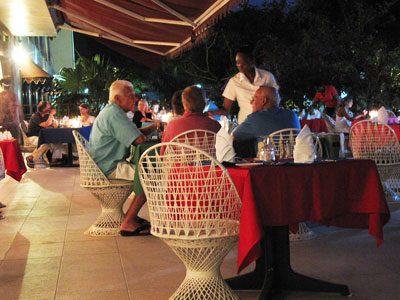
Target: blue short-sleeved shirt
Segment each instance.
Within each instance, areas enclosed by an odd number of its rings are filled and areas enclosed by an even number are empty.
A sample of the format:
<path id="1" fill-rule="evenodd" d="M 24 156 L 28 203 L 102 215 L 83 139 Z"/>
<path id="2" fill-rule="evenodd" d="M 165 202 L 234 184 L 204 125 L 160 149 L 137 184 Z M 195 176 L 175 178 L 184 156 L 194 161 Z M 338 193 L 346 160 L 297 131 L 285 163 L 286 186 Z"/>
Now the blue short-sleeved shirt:
<path id="1" fill-rule="evenodd" d="M 117 167 L 117 163 L 128 156 L 130 145 L 142 134 L 133 123 L 129 119 L 124 111 L 115 103 L 108 103 L 95 120 L 90 136 L 89 145 L 89 153 L 101 170 L 108 176 Z"/>
<path id="2" fill-rule="evenodd" d="M 289 128 L 300 128 L 300 123 L 296 113 L 290 110 L 279 108 L 270 108 L 255 112 L 247 116 L 247 117 L 235 130 L 233 133 L 236 142 L 245 141 L 256 139 L 258 139 L 262 136 L 266 136 L 278 130 Z"/>

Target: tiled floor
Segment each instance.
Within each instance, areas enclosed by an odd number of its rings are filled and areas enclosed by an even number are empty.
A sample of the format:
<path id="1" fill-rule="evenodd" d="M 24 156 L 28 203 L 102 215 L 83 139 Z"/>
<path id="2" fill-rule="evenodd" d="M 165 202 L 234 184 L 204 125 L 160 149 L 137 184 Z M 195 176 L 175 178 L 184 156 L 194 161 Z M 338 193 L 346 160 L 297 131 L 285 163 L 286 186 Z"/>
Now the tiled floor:
<path id="1" fill-rule="evenodd" d="M 184 266 L 168 247 L 160 240 L 152 236 L 142 237 L 92 237 L 82 234 L 97 217 L 100 211 L 99 205 L 91 194 L 79 186 L 79 168 L 51 168 L 29 170 L 20 184 L 8 177 L 0 182 L 0 201 L 8 205 L 2 211 L 6 218 L 0 221 L 0 300 L 29 299 L 30 300 L 60 299 L 99 300 L 105 299 L 156 300 L 168 299 L 185 276 Z M 385 229 L 385 242 L 382 247 L 376 248 L 375 241 L 366 230 L 346 230 L 317 226 L 312 229 L 319 234 L 319 238 L 308 241 L 292 243 L 292 264 L 295 269 L 307 274 L 329 281 L 348 284 L 353 294 L 353 299 L 372 300 L 400 300 L 400 261 L 398 257 L 400 250 L 400 213 L 395 211 Z M 285 299 L 321 300 L 326 299 L 344 299 L 339 294 L 287 293 Z M 235 276 L 236 248 L 228 254 L 222 266 L 223 277 Z M 257 299 L 259 292 L 237 292 L 243 300 Z M 142 217 L 148 217 L 146 207 L 142 213 Z"/>

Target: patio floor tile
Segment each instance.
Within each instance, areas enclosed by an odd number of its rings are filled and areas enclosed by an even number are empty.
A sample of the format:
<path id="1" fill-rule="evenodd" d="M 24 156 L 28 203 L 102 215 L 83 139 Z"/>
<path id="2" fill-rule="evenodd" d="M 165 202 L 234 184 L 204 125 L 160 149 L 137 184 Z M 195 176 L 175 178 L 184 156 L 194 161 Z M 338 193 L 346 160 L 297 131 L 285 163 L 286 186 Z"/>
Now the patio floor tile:
<path id="1" fill-rule="evenodd" d="M 90 192 L 79 186 L 79 168 L 48 168 L 28 170 L 20 184 L 7 176 L 0 184 L 0 201 L 8 205 L 1 210 L 6 219 L 0 221 L 0 300 L 15 300 L 162 300 L 170 297 L 185 277 L 185 268 L 182 262 L 162 240 L 154 236 L 134 237 L 94 237 L 83 234 L 97 218 L 101 211 L 99 203 Z M 375 240 L 364 230 L 345 229 L 312 225 L 318 237 L 312 240 L 291 243 L 292 266 L 296 271 L 328 281 L 348 284 L 355 300 L 399 300 L 400 262 L 398 255 L 400 251 L 400 210 L 392 213 L 390 221 L 384 226 L 385 243 L 377 249 Z M 284 292 L 285 300 L 343 300 L 342 295 L 321 293 Z M 226 278 L 236 275 L 237 248 L 235 246 L 227 255 L 221 267 L 221 273 Z M 243 300 L 258 300 L 259 291 L 236 291 Z M 146 204 L 139 214 L 142 218 L 150 219 Z M 124 210 L 128 209 L 133 197 L 133 193 L 124 204 Z M 241 273 L 245 273 L 255 268 L 252 264 Z"/>

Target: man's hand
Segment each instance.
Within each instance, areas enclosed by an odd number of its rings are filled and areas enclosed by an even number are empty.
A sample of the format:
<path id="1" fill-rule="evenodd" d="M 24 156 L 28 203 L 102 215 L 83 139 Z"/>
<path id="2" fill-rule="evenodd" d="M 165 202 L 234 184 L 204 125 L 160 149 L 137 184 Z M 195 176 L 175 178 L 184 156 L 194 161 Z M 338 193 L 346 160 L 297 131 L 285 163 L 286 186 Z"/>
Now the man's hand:
<path id="1" fill-rule="evenodd" d="M 156 121 L 151 124 L 145 127 L 139 128 L 139 129 L 143 135 L 147 136 L 151 136 L 153 132 L 159 129 L 160 127 L 161 122 L 160 121 Z"/>
<path id="2" fill-rule="evenodd" d="M 147 139 L 145 135 L 142 135 L 138 137 L 133 143 L 135 145 L 141 144 L 145 142 Z"/>
<path id="3" fill-rule="evenodd" d="M 56 110 L 55 109 L 51 109 L 50 114 L 52 117 L 56 112 Z"/>

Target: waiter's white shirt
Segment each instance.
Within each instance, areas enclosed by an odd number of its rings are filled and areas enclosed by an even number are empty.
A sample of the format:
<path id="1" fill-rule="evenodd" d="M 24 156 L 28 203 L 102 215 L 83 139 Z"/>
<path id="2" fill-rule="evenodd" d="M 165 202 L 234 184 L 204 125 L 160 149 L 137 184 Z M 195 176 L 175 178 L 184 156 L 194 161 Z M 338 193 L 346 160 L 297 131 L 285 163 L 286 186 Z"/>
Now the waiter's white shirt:
<path id="1" fill-rule="evenodd" d="M 238 123 L 242 123 L 248 115 L 252 113 L 252 107 L 250 103 L 252 98 L 256 91 L 260 86 L 269 86 L 273 87 L 278 90 L 279 87 L 274 76 L 271 72 L 261 69 L 255 67 L 255 78 L 252 84 L 244 74 L 239 72 L 229 80 L 227 85 L 222 96 L 233 101 L 238 101 L 239 108 Z"/>

